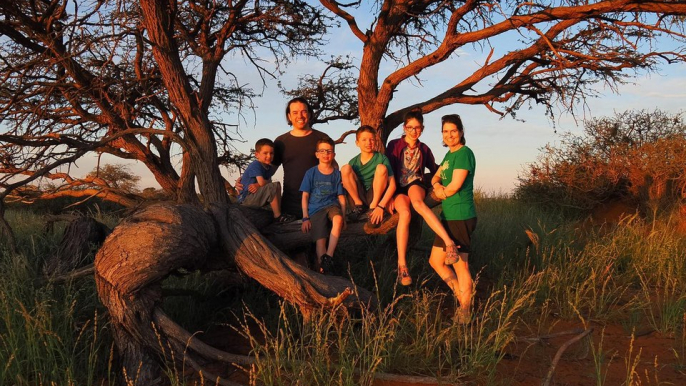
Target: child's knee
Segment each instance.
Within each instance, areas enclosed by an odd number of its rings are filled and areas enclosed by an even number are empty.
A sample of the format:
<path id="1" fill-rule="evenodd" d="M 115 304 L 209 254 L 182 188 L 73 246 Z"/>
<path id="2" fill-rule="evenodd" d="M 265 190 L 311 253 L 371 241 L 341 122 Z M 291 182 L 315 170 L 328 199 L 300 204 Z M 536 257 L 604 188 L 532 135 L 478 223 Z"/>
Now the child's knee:
<path id="1" fill-rule="evenodd" d="M 428 208 L 424 202 L 424 201 L 418 198 L 414 198 L 412 199 L 411 200 L 411 204 L 414 209 L 418 212 L 422 212 L 421 211 L 426 208 L 424 207 Z"/>
<path id="2" fill-rule="evenodd" d="M 411 212 L 408 210 L 397 210 L 398 215 L 400 220 L 405 220 L 409 221 L 411 218 Z"/>
<path id="3" fill-rule="evenodd" d="M 350 176 L 353 171 L 352 167 L 348 164 L 344 164 L 346 165 L 341 166 L 340 171 L 343 177 L 344 176 Z"/>
<path id="4" fill-rule="evenodd" d="M 382 177 L 387 178 L 388 174 L 388 170 L 386 166 L 382 164 L 380 164 L 376 166 L 375 175 L 375 177 Z"/>

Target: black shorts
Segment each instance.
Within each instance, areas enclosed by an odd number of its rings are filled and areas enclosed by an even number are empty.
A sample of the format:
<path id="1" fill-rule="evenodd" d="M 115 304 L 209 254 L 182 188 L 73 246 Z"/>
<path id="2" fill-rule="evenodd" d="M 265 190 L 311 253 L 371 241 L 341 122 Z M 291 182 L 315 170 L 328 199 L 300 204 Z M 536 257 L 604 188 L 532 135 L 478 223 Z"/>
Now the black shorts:
<path id="1" fill-rule="evenodd" d="M 421 180 L 422 179 L 418 179 L 413 181 L 404 187 L 398 186 L 395 193 L 398 195 L 399 194 L 408 195 L 409 188 L 415 185 L 419 185 L 420 187 L 424 189 L 426 195 L 427 190 L 428 190 L 426 186 Z"/>
<path id="2" fill-rule="evenodd" d="M 313 241 L 315 241 L 328 238 L 330 233 L 331 227 L 330 223 L 336 215 L 342 216 L 342 212 L 340 207 L 338 204 L 334 204 L 321 209 L 311 216 L 311 223 L 310 234 Z"/>
<path id="3" fill-rule="evenodd" d="M 356 178 L 357 189 L 359 197 L 365 206 L 369 207 L 373 199 L 374 192 L 373 190 L 373 186 L 368 190 L 366 190 L 364 184 L 360 180 Z M 350 194 L 346 192 L 346 203 L 348 212 L 352 211 L 355 207 L 355 203 Z"/>
<path id="4" fill-rule="evenodd" d="M 459 253 L 470 253 L 471 241 L 471 236 L 477 224 L 477 217 L 465 220 L 441 220 L 442 225 L 446 230 L 451 238 L 459 248 Z M 433 246 L 445 249 L 445 243 L 440 237 L 436 236 L 433 243 Z"/>

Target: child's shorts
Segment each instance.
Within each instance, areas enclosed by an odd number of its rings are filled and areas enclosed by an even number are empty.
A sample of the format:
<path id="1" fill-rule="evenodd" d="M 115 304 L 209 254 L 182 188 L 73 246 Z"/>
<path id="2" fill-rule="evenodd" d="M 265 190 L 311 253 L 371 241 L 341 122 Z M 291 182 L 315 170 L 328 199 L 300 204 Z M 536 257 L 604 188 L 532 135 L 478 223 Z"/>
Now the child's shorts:
<path id="1" fill-rule="evenodd" d="M 428 189 L 421 179 L 418 179 L 413 181 L 407 185 L 402 187 L 397 185 L 395 193 L 397 195 L 403 194 L 401 195 L 408 195 L 409 190 L 411 186 L 417 185 L 424 189 L 425 193 L 426 193 Z"/>
<path id="2" fill-rule="evenodd" d="M 336 215 L 342 216 L 342 210 L 338 204 L 334 204 L 321 209 L 314 214 L 310 216 L 311 225 L 310 232 L 313 241 L 315 241 L 328 238 L 331 228 L 330 223 Z"/>
<path id="3" fill-rule="evenodd" d="M 465 220 L 441 220 L 442 225 L 446 230 L 450 237 L 455 243 L 459 247 L 458 252 L 461 253 L 469 253 L 471 244 L 471 236 L 477 224 L 477 217 Z M 436 236 L 433 243 L 433 246 L 445 249 L 445 243 L 440 237 Z"/>
<path id="4" fill-rule="evenodd" d="M 249 193 L 241 203 L 242 205 L 251 207 L 255 207 L 260 208 L 269 205 L 273 200 L 281 191 L 281 185 L 279 181 L 267 183 L 263 186 L 259 187 L 255 193 Z M 247 185 L 245 188 L 247 189 Z"/>
<path id="5" fill-rule="evenodd" d="M 374 193 L 373 186 L 368 190 L 366 190 L 364 184 L 357 177 L 356 179 L 357 189 L 359 197 L 365 206 L 369 207 L 370 203 L 372 202 Z M 354 201 L 349 194 L 346 194 L 346 199 L 347 209 L 351 210 L 356 207 Z"/>

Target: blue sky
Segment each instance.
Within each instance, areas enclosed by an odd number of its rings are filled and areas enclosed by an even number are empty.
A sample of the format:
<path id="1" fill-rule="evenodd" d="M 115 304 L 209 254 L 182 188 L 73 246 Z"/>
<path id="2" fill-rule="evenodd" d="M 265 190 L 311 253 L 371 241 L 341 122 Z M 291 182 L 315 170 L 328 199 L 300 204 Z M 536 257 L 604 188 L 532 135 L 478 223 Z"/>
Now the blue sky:
<path id="1" fill-rule="evenodd" d="M 584 119 L 607 116 L 630 109 L 661 109 L 668 112 L 679 112 L 686 101 L 686 64 L 662 66 L 659 73 L 635 78 L 633 84 L 621 86 L 616 95 L 610 89 L 598 89 L 602 97 L 588 100 L 585 107 L 579 107 L 576 117 L 558 112 L 554 128 L 541 107 L 523 107 L 518 113 L 518 121 L 508 117 L 503 119 L 481 106 L 457 105 L 446 107 L 425 116 L 425 130 L 421 140 L 431 147 L 436 157 L 440 159 L 445 153 L 440 137 L 440 116 L 449 113 L 459 113 L 465 123 L 467 143 L 475 152 L 477 159 L 475 186 L 487 192 L 511 192 L 515 186 L 517 176 L 526 164 L 535 161 L 540 149 L 548 143 L 556 144 L 563 132 L 581 132 Z M 472 51 L 459 51 L 449 61 L 421 74 L 422 83 L 403 84 L 394 96 L 392 109 L 412 104 L 437 94 L 481 66 L 488 52 Z M 256 111 L 245 113 L 245 122 L 229 112 L 221 117 L 227 123 L 241 123 L 240 134 L 246 142 L 236 143 L 236 149 L 247 153 L 258 139 L 263 137 L 274 138 L 290 129 L 285 123 L 284 110 L 287 98 L 279 93 L 274 80 L 268 82 L 262 96 L 254 100 Z M 349 54 L 359 61 L 362 45 L 346 29 L 330 35 L 326 48 L 330 55 Z M 303 59 L 293 62 L 279 79 L 286 87 L 296 87 L 298 76 L 320 73 L 324 66 L 321 61 Z M 261 81 L 249 64 L 239 57 L 226 59 L 225 67 L 237 75 L 241 83 L 250 83 L 255 90 L 261 90 Z M 344 132 L 356 128 L 351 122 L 335 122 L 315 127 L 336 139 Z M 337 161 L 346 162 L 359 152 L 351 135 L 345 144 L 337 146 Z M 505 37 L 492 41 L 495 59 L 513 48 L 517 36 Z M 140 187 L 157 186 L 152 177 L 141 165 L 132 165 L 132 170 L 142 176 Z M 81 162 L 81 168 L 89 172 L 93 167 L 90 160 Z M 381 72 L 386 74 L 394 69 L 393 63 L 386 63 Z M 397 128 L 391 135 L 391 139 L 399 136 L 401 131 Z M 238 175 L 234 173 L 227 176 L 232 183 Z"/>

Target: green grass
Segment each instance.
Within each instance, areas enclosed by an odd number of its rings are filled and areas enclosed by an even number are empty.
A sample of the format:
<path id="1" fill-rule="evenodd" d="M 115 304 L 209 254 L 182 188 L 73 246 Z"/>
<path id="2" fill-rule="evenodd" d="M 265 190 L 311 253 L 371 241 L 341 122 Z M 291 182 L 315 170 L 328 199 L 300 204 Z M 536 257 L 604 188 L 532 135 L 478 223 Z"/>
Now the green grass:
<path id="1" fill-rule="evenodd" d="M 469 266 L 478 282 L 473 323 L 465 325 L 451 323 L 455 304 L 452 294 L 426 263 L 433 235 L 426 229 L 419 244 L 409 252 L 409 265 L 415 282 L 407 289 L 396 284 L 394 243 L 390 237 L 365 238 L 344 243 L 337 256 L 347 257 L 355 283 L 377 293 L 380 305 L 374 310 L 329 310 L 316 313 L 306 322 L 296 308 L 282 301 L 250 279 L 235 287 L 225 287 L 221 280 L 196 273 L 166 280 L 164 288 L 185 288 L 195 295 L 195 302 L 184 296 L 165 298 L 164 311 L 190 330 L 206 331 L 231 324 L 245 339 L 258 360 L 253 368 L 244 370 L 254 382 L 269 385 L 371 385 L 375 374 L 388 373 L 430 377 L 446 382 L 469 381 L 487 385 L 508 384 L 497 376 L 497 367 L 522 329 L 543 335 L 553 319 L 623 325 L 629 335 L 635 330 L 649 328 L 676 339 L 673 351 L 675 366 L 685 368 L 686 262 L 686 239 L 675 232 L 674 217 L 666 216 L 648 220 L 629 218 L 618 227 L 582 231 L 575 220 L 567 220 L 561 215 L 530 207 L 506 197 L 478 195 L 479 219 Z M 121 378 L 104 308 L 99 304 L 92 279 L 87 278 L 60 285 L 50 285 L 40 281 L 43 258 L 56 250 L 60 232 L 44 233 L 42 216 L 13 210 L 8 217 L 17 235 L 21 254 L 13 255 L 1 248 L 0 267 L 0 384 L 25 385 L 108 385 Z M 607 367 L 611 361 L 626 363 L 626 385 L 637 382 L 635 371 L 642 352 L 632 343 L 619 359 L 604 351 L 602 336 L 599 342 L 591 345 L 594 367 L 587 371 L 597 385 L 605 384 Z M 174 369 L 169 352 L 164 382 L 171 385 L 215 384 L 184 376 L 184 369 Z M 528 230 L 536 236 L 533 240 L 524 232 Z M 115 218 L 104 218 L 112 226 Z"/>

